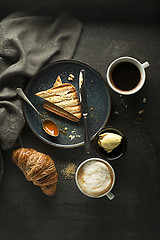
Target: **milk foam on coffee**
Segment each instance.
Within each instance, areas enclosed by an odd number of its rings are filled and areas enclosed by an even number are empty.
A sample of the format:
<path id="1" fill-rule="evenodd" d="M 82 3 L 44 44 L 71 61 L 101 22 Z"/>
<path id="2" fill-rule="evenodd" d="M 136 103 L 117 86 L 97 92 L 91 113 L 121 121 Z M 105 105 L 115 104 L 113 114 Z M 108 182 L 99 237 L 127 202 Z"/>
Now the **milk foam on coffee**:
<path id="1" fill-rule="evenodd" d="M 88 195 L 94 197 L 102 195 L 107 192 L 110 188 L 111 187 L 113 178 L 112 179 L 111 171 L 108 166 L 104 163 L 99 161 L 95 161 L 93 160 L 84 164 L 79 171 L 78 178 L 78 182 L 83 192 Z"/>

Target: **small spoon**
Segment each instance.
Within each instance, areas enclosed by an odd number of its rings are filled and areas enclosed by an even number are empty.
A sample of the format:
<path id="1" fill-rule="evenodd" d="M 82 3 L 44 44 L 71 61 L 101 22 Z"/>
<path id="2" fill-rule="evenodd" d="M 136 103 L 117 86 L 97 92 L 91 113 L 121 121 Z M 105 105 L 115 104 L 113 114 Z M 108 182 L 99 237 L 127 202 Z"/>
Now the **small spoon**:
<path id="1" fill-rule="evenodd" d="M 43 115 L 37 110 L 27 97 L 24 93 L 22 89 L 21 88 L 17 88 L 16 91 L 17 94 L 21 97 L 33 108 L 42 119 L 43 120 L 42 125 L 43 130 L 48 134 L 51 136 L 57 137 L 59 134 L 59 130 L 55 122 L 49 119 L 45 119 Z"/>

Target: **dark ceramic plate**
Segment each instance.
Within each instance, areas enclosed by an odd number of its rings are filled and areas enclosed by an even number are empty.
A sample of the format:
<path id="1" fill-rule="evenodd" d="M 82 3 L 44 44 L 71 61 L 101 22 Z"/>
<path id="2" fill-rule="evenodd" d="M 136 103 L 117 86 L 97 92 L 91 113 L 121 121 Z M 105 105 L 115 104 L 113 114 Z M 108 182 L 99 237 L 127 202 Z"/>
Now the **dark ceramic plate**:
<path id="1" fill-rule="evenodd" d="M 84 137 L 83 116 L 80 121 L 75 123 L 48 111 L 43 108 L 44 100 L 34 95 L 40 91 L 46 90 L 52 87 L 59 74 L 63 83 L 69 82 L 73 84 L 77 90 L 79 95 L 78 86 L 78 78 L 80 70 L 83 69 L 86 71 L 86 83 L 88 103 L 88 111 L 89 113 L 88 120 L 90 139 L 93 139 L 99 130 L 104 127 L 108 120 L 110 114 L 111 104 L 110 95 L 106 84 L 98 72 L 91 67 L 81 62 L 73 60 L 61 60 L 48 65 L 40 70 L 29 83 L 27 87 L 25 92 L 27 96 L 39 111 L 46 116 L 54 120 L 59 126 L 60 131 L 67 127 L 66 134 L 60 132 L 59 136 L 55 138 L 50 136 L 43 131 L 41 125 L 42 120 L 32 108 L 26 103 L 24 103 L 24 111 L 26 119 L 30 127 L 35 134 L 41 139 L 49 144 L 54 146 L 68 148 L 80 146 L 84 144 Z M 72 82 L 68 80 L 69 74 L 73 74 L 76 78 Z"/>
<path id="2" fill-rule="evenodd" d="M 113 160 L 117 159 L 122 156 L 125 152 L 127 147 L 127 139 L 125 135 L 120 129 L 113 127 L 106 127 L 104 128 L 98 132 L 94 140 L 94 146 L 96 151 L 99 156 L 106 160 Z M 122 138 L 120 145 L 115 148 L 111 153 L 107 153 L 103 148 L 98 145 L 99 134 L 100 135 L 106 132 L 109 132 L 118 134 L 123 137 Z"/>

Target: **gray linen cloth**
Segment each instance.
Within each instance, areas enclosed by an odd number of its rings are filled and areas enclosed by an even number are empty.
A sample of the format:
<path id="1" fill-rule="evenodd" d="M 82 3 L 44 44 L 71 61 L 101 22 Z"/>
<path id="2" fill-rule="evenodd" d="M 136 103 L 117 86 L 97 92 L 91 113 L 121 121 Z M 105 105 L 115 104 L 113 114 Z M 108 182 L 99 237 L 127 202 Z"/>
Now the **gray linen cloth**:
<path id="1" fill-rule="evenodd" d="M 31 16 L 21 13 L 15 13 L 3 19 L 0 23 L 0 147 L 5 150 L 13 147 L 21 131 L 24 126 L 25 122 L 22 110 L 22 100 L 17 97 L 15 93 L 15 88 L 20 87 L 24 88 L 27 82 L 44 64 L 55 60 L 72 58 L 78 42 L 82 28 L 82 24 L 75 18 L 66 13 L 61 14 L 57 17 Z"/>

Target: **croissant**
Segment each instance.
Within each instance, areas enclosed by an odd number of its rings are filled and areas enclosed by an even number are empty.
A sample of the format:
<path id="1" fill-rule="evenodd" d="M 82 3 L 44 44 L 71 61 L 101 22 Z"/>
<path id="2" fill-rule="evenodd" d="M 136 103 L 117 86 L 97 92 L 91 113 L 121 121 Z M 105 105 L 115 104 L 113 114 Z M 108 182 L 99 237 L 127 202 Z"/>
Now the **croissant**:
<path id="1" fill-rule="evenodd" d="M 51 157 L 45 154 L 39 152 L 33 149 L 23 148 L 18 148 L 18 149 L 12 151 L 12 159 L 14 163 L 18 166 L 25 176 L 28 181 L 32 181 L 34 185 L 36 185 L 40 187 L 44 194 L 49 195 L 47 196 L 52 196 L 55 194 L 57 186 L 58 180 L 58 174 L 55 167 L 54 162 L 51 158 Z"/>

